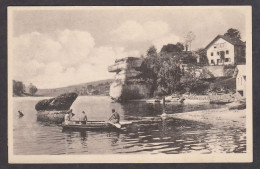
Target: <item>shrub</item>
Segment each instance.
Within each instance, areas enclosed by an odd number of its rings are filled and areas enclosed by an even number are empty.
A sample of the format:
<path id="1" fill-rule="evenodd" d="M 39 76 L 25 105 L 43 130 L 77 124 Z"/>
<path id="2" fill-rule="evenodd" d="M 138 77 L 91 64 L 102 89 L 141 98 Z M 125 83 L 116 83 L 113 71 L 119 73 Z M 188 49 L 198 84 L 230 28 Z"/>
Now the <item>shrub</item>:
<path id="1" fill-rule="evenodd" d="M 13 93 L 18 96 L 21 96 L 25 91 L 25 85 L 22 83 L 24 82 L 18 81 L 13 80 Z"/>

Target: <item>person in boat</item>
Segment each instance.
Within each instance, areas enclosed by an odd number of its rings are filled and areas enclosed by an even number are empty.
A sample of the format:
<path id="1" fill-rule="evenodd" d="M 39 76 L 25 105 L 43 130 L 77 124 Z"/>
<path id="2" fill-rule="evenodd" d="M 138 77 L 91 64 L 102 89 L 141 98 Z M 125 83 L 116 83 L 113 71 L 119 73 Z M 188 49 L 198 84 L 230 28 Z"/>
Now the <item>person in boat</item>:
<path id="1" fill-rule="evenodd" d="M 111 123 L 115 123 L 113 124 L 119 123 L 120 119 L 120 118 L 119 114 L 114 110 L 116 109 L 112 109 L 112 114 L 108 121 Z"/>
<path id="2" fill-rule="evenodd" d="M 19 117 L 23 117 L 25 115 L 19 110 L 18 109 Z"/>
<path id="3" fill-rule="evenodd" d="M 72 113 L 72 109 L 70 109 L 66 114 L 64 118 L 64 123 L 66 124 L 70 124 L 73 116 L 75 114 Z"/>
<path id="4" fill-rule="evenodd" d="M 82 113 L 79 118 L 79 120 L 81 123 L 82 124 L 86 124 L 87 122 L 87 116 L 85 112 L 86 111 L 82 111 Z"/>

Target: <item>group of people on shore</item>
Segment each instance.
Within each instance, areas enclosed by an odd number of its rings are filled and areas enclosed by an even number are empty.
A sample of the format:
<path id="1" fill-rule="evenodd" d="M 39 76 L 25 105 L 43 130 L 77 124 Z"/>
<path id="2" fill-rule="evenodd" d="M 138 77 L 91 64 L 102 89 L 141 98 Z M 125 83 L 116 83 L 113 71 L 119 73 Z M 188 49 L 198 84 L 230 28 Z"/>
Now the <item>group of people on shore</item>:
<path id="1" fill-rule="evenodd" d="M 75 115 L 72 111 L 74 110 L 70 109 L 66 114 L 64 119 L 64 123 L 66 124 L 70 124 L 74 122 L 74 123 L 81 124 L 87 124 L 88 119 L 86 114 L 85 111 L 82 111 L 82 112 L 76 120 L 74 119 L 73 118 L 74 114 Z M 114 110 L 116 109 L 112 109 L 112 114 L 108 120 L 109 123 L 113 123 L 114 124 L 119 123 L 120 119 L 120 118 L 119 114 Z"/>

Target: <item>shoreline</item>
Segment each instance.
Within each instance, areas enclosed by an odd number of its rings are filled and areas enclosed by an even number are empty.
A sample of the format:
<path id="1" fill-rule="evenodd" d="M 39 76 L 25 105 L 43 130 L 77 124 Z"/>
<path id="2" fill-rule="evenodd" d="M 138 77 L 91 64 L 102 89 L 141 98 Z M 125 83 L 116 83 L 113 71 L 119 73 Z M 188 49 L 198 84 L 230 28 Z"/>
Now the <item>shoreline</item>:
<path id="1" fill-rule="evenodd" d="M 242 128 L 246 128 L 246 109 L 240 110 L 228 110 L 228 108 L 222 108 L 218 109 L 211 109 L 198 111 L 194 111 L 182 113 L 170 114 L 161 115 L 162 118 L 173 118 L 185 120 L 195 121 L 214 125 L 220 127 L 229 127 Z"/>

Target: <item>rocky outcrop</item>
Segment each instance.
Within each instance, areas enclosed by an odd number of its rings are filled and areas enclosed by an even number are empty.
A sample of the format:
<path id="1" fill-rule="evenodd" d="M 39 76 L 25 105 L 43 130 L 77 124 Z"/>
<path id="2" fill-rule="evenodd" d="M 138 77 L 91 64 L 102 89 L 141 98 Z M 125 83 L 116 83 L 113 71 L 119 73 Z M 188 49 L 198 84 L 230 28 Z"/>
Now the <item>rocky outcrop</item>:
<path id="1" fill-rule="evenodd" d="M 64 93 L 66 94 L 62 94 L 54 98 L 49 99 L 45 99 L 40 101 L 35 105 L 35 109 L 38 111 L 43 110 L 68 110 L 77 97 L 79 95 L 76 93 Z"/>
<path id="2" fill-rule="evenodd" d="M 42 121 L 47 121 L 60 123 L 64 121 L 64 117 L 66 113 L 70 108 L 72 104 L 76 99 L 78 95 L 77 93 L 66 93 L 50 99 L 46 99 L 39 101 L 35 106 L 36 111 L 37 109 L 37 120 Z"/>
<path id="3" fill-rule="evenodd" d="M 62 123 L 64 120 L 65 115 L 67 111 L 68 110 L 64 111 L 58 111 L 52 110 L 54 111 L 38 111 L 37 115 L 37 119 L 38 121 L 47 122 Z"/>
<path id="4" fill-rule="evenodd" d="M 116 73 L 114 78 L 114 82 L 110 85 L 110 96 L 113 100 L 118 101 L 125 101 L 129 100 L 146 98 L 150 96 L 150 92 L 151 86 L 149 86 L 146 82 L 145 84 L 145 80 L 143 80 L 138 76 L 143 73 L 139 71 L 140 66 L 141 67 L 143 60 L 142 58 L 131 57 L 127 57 L 119 60 L 116 60 L 114 64 L 108 67 L 108 71 L 114 73 Z"/>

